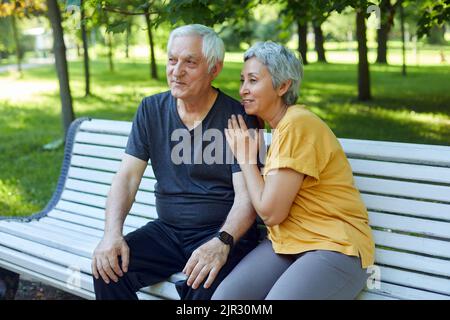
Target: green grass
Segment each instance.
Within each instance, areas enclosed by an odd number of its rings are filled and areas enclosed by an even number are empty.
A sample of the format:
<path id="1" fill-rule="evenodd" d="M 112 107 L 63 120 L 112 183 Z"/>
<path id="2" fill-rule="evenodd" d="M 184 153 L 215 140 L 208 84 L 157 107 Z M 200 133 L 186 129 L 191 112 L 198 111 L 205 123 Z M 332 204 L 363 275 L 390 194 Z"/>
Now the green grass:
<path id="1" fill-rule="evenodd" d="M 300 102 L 306 104 L 329 124 L 338 137 L 450 145 L 450 91 L 448 87 L 449 66 L 408 67 L 408 77 L 401 77 L 399 66 L 371 66 L 372 93 L 375 99 L 368 103 L 356 102 L 356 65 L 346 64 L 315 64 L 306 65 L 304 81 L 301 88 Z M 56 75 L 52 65 L 37 69 L 25 70 L 23 78 L 18 79 L 13 74 L 0 74 L 0 182 L 0 215 L 27 215 L 42 209 L 50 198 L 56 185 L 64 150 L 44 151 L 41 146 L 62 137 L 60 106 Z M 138 104 L 144 96 L 167 90 L 163 61 L 159 65 L 158 71 L 161 81 L 149 80 L 149 69 L 146 60 L 116 60 L 116 71 L 111 73 L 105 60 L 92 61 L 92 97 L 83 97 L 83 74 L 81 61 L 70 62 L 70 78 L 76 116 L 124 120 L 131 120 Z M 224 70 L 214 84 L 237 99 L 241 62 L 227 62 Z"/>

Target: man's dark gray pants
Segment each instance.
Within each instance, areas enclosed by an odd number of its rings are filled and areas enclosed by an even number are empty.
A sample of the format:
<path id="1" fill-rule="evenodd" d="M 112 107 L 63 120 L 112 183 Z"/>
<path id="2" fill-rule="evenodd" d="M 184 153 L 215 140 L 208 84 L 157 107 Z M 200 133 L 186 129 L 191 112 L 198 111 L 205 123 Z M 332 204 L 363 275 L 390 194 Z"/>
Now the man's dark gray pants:
<path id="1" fill-rule="evenodd" d="M 165 280 L 173 274 L 182 271 L 193 251 L 216 235 L 221 226 L 202 228 L 179 228 L 166 224 L 159 220 L 155 220 L 125 236 L 125 240 L 130 248 L 130 258 L 128 272 L 123 275 L 116 284 L 112 279 L 107 285 L 101 277 L 97 280 L 93 277 L 96 300 L 138 300 L 136 292 L 142 288 Z M 210 288 L 204 289 L 203 284 L 194 290 L 186 284 L 185 280 L 176 282 L 176 288 L 182 300 L 209 300 L 219 284 L 231 271 L 240 260 L 257 245 L 257 230 L 255 224 L 240 241 L 234 246 L 229 255 L 226 263 L 221 270 Z"/>

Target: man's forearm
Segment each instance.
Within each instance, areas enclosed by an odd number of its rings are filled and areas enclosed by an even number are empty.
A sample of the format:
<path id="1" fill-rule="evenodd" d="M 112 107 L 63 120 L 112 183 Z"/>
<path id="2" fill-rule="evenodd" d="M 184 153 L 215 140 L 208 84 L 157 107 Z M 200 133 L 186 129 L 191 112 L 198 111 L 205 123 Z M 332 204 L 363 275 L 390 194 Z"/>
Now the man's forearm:
<path id="1" fill-rule="evenodd" d="M 116 177 L 111 187 L 107 200 L 106 204 L 105 217 L 105 234 L 116 235 L 122 235 L 123 227 L 125 219 L 134 201 L 136 192 L 132 186 L 130 182 L 120 177 Z"/>
<path id="2" fill-rule="evenodd" d="M 242 202 L 234 204 L 224 224 L 220 230 L 226 231 L 232 235 L 234 239 L 235 243 L 245 234 L 254 222 L 256 217 L 256 213 L 253 207 L 249 201 L 245 202 Z"/>

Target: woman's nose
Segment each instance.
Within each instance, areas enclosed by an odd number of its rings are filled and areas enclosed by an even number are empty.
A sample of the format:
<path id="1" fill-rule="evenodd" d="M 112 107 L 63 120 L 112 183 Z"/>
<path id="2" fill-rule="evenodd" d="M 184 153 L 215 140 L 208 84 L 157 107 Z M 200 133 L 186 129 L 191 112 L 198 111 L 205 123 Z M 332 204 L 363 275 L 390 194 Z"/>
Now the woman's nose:
<path id="1" fill-rule="evenodd" d="M 242 96 L 243 96 L 249 93 L 247 86 L 246 88 L 246 84 L 244 81 L 240 87 L 239 93 L 241 97 Z"/>

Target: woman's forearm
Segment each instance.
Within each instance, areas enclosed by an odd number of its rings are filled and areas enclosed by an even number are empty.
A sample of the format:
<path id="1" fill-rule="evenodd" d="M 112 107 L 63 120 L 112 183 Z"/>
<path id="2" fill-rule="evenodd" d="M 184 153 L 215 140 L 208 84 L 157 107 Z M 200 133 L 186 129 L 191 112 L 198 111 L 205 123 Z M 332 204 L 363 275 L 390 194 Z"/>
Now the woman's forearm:
<path id="1" fill-rule="evenodd" d="M 246 183 L 247 189 L 251 199 L 253 206 L 260 217 L 264 221 L 268 219 L 268 217 L 265 213 L 264 206 L 264 201 L 263 197 L 265 184 L 263 178 L 257 165 L 253 164 L 244 164 L 240 166 L 243 172 Z"/>

